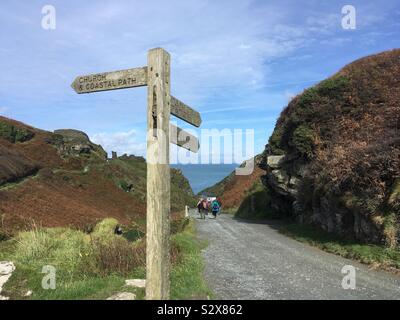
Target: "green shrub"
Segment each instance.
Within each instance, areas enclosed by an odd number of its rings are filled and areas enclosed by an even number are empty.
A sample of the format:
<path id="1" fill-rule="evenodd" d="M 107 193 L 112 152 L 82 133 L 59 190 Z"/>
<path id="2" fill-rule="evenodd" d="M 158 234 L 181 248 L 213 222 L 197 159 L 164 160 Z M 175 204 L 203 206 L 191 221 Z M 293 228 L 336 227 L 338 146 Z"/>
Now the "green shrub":
<path id="1" fill-rule="evenodd" d="M 187 218 L 176 218 L 178 219 L 173 219 L 171 222 L 171 234 L 175 234 L 183 231 L 189 223 L 190 220 Z"/>
<path id="2" fill-rule="evenodd" d="M 34 135 L 34 133 L 26 129 L 22 128 L 17 128 L 14 126 L 3 121 L 0 121 L 0 137 L 13 143 L 18 142 L 22 142 L 30 140 Z"/>
<path id="3" fill-rule="evenodd" d="M 292 141 L 296 149 L 301 153 L 309 157 L 311 157 L 313 153 L 313 151 L 315 135 L 314 131 L 307 126 L 305 125 L 301 125 L 296 128 L 294 132 L 293 131 Z"/>
<path id="4" fill-rule="evenodd" d="M 10 125 L 4 122 L 0 122 L 0 137 L 7 140 L 11 142 L 15 142 L 15 138 L 14 133 L 13 126 Z"/>
<path id="5" fill-rule="evenodd" d="M 141 231 L 137 229 L 132 229 L 125 232 L 123 233 L 123 237 L 129 241 L 132 242 L 134 242 L 142 238 L 145 234 Z"/>
<path id="6" fill-rule="evenodd" d="M 318 96 L 318 91 L 316 87 L 312 87 L 312 88 L 305 90 L 301 96 L 299 98 L 296 106 L 296 110 L 300 108 L 307 108 L 311 105 L 310 104 L 317 101 L 319 97 Z"/>
<path id="7" fill-rule="evenodd" d="M 126 192 L 130 192 L 132 187 L 131 186 L 129 183 L 124 180 L 121 180 L 119 183 L 119 187 Z"/>
<path id="8" fill-rule="evenodd" d="M 274 155 L 280 155 L 284 154 L 281 144 L 283 129 L 279 127 L 276 127 L 269 139 L 269 141 L 268 143 L 271 150 Z"/>
<path id="9" fill-rule="evenodd" d="M 323 96 L 326 96 L 333 99 L 341 99 L 344 91 L 347 87 L 349 83 L 349 81 L 346 77 L 342 76 L 339 76 L 331 78 L 321 82 L 317 87 L 318 93 Z"/>
<path id="10" fill-rule="evenodd" d="M 102 242 L 106 242 L 110 240 L 114 237 L 115 237 L 115 230 L 116 228 L 119 224 L 117 220 L 113 218 L 106 218 L 97 224 L 91 234 L 91 237 L 97 240 L 101 240 Z"/>
<path id="11" fill-rule="evenodd" d="M 34 135 L 31 131 L 24 129 L 15 129 L 15 142 L 24 142 L 30 140 Z"/>

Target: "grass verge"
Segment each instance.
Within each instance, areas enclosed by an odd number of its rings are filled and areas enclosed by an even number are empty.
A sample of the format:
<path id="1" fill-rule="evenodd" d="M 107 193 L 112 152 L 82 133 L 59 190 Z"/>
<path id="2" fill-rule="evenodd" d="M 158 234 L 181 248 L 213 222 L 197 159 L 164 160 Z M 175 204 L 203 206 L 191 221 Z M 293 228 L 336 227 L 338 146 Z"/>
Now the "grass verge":
<path id="1" fill-rule="evenodd" d="M 11 261 L 15 263 L 16 269 L 10 279 L 3 288 L 2 295 L 15 299 L 52 300 L 72 300 L 105 299 L 118 292 L 132 292 L 136 294 L 138 299 L 145 299 L 145 290 L 124 286 L 125 280 L 134 278 L 145 279 L 145 253 L 144 240 L 135 238 L 135 242 L 114 234 L 115 225 L 119 223 L 114 219 L 105 219 L 97 225 L 90 234 L 77 230 L 66 228 L 50 228 L 42 229 L 38 228 L 25 232 L 21 232 L 16 238 L 5 241 L 0 241 L 0 261 Z M 200 298 L 205 299 L 211 294 L 203 281 L 203 264 L 201 256 L 201 250 L 205 244 L 197 240 L 194 234 L 193 222 L 181 223 L 184 229 L 172 236 L 171 243 L 172 262 L 171 281 L 171 299 L 189 299 Z M 54 266 L 56 273 L 56 289 L 44 289 L 41 284 L 47 273 L 43 273 L 43 266 Z M 33 294 L 26 296 L 29 290 Z"/>
<path id="2" fill-rule="evenodd" d="M 194 228 L 194 223 L 191 219 L 184 231 L 173 236 L 172 241 L 182 253 L 180 262 L 173 267 L 171 275 L 171 299 L 206 299 L 213 296 L 205 282 L 203 277 L 204 265 L 201 254 L 201 250 L 206 247 L 207 243 L 196 238 Z"/>
<path id="3" fill-rule="evenodd" d="M 345 240 L 334 234 L 325 231 L 317 227 L 308 225 L 296 224 L 287 224 L 281 226 L 279 229 L 280 232 L 293 238 L 299 241 L 304 242 L 328 252 L 339 255 L 343 257 L 356 260 L 362 263 L 367 264 L 375 268 L 379 268 L 399 272 L 400 270 L 400 250 L 378 245 L 364 244 L 349 240 Z"/>

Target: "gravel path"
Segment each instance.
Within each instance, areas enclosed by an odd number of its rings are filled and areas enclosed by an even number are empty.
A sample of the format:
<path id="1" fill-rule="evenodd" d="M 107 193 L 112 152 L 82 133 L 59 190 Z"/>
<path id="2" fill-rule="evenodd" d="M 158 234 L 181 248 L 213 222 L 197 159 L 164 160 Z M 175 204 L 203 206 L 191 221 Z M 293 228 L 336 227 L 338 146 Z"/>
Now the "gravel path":
<path id="1" fill-rule="evenodd" d="M 218 299 L 400 299 L 400 277 L 388 273 L 369 270 L 368 267 L 351 260 L 327 253 L 299 242 L 280 234 L 276 229 L 273 224 L 244 222 L 233 219 L 231 215 L 223 214 L 216 219 L 199 220 L 196 212 L 192 209 L 191 214 L 196 220 L 196 227 L 200 238 L 208 240 L 209 246 L 202 252 L 206 262 L 205 275 L 207 282 Z M 340 272 L 345 265 L 353 265 L 356 269 L 356 289 L 342 289 L 342 280 L 345 275 Z"/>

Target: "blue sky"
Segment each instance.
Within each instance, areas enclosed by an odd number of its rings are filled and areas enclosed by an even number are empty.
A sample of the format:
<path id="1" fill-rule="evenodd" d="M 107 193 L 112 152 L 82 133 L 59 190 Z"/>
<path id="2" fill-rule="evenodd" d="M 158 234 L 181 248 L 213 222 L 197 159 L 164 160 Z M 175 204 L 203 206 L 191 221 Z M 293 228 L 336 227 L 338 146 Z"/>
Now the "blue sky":
<path id="1" fill-rule="evenodd" d="M 146 88 L 111 91 L 87 95 L 76 95 L 69 85 L 77 75 L 145 66 L 147 49 L 161 46 L 171 53 L 171 78 L 172 94 L 201 112 L 203 120 L 202 128 L 255 129 L 255 153 L 261 152 L 282 109 L 295 94 L 333 74 L 346 64 L 358 58 L 386 50 L 400 47 L 400 2 L 392 0 L 378 1 L 289 0 L 269 1 L 230 0 L 138 1 L 124 0 L 106 1 L 49 1 L 19 0 L 0 4 L 0 114 L 16 119 L 43 129 L 74 128 L 87 132 L 92 139 L 102 144 L 109 150 L 145 155 Z M 56 8 L 56 30 L 45 30 L 41 27 L 42 7 L 48 3 Z M 356 30 L 343 30 L 341 22 L 343 5 L 352 4 L 356 9 Z M 184 129 L 190 127 L 177 120 Z"/>

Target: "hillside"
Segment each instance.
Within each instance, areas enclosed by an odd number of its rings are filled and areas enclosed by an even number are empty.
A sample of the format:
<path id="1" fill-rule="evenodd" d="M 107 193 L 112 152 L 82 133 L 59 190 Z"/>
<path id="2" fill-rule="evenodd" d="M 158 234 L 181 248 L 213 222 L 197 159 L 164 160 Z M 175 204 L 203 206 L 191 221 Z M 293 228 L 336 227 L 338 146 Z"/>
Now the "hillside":
<path id="1" fill-rule="evenodd" d="M 400 206 L 400 50 L 393 50 L 358 60 L 348 65 L 330 78 L 307 90 L 293 99 L 281 114 L 260 162 L 260 167 L 267 171 L 262 181 L 272 195 L 271 199 L 273 207 L 282 215 L 293 217 L 300 222 L 317 225 L 328 231 L 370 243 L 383 243 L 393 247 L 398 246 Z"/>
<path id="2" fill-rule="evenodd" d="M 249 195 L 249 191 L 258 189 L 260 182 L 260 177 L 265 173 L 256 165 L 253 172 L 251 175 L 236 175 L 234 170 L 226 177 L 214 185 L 203 190 L 198 193 L 198 195 L 207 194 L 213 195 L 221 198 L 224 210 L 235 211 L 240 207 L 242 203 Z"/>
<path id="3" fill-rule="evenodd" d="M 107 155 L 101 146 L 93 144 L 85 133 L 69 129 L 52 132 L 43 131 L 10 119 L 0 117 L 0 234 L 12 234 L 19 230 L 28 228 L 34 224 L 46 227 L 67 226 L 71 225 L 84 229 L 92 228 L 95 223 L 107 217 L 112 217 L 125 224 L 144 222 L 146 206 L 146 162 L 142 157 L 124 156 L 113 159 L 107 159 Z M 194 200 L 193 193 L 188 182 L 179 170 L 171 169 L 171 186 L 172 192 L 171 211 L 182 211 L 185 204 L 192 204 Z"/>

